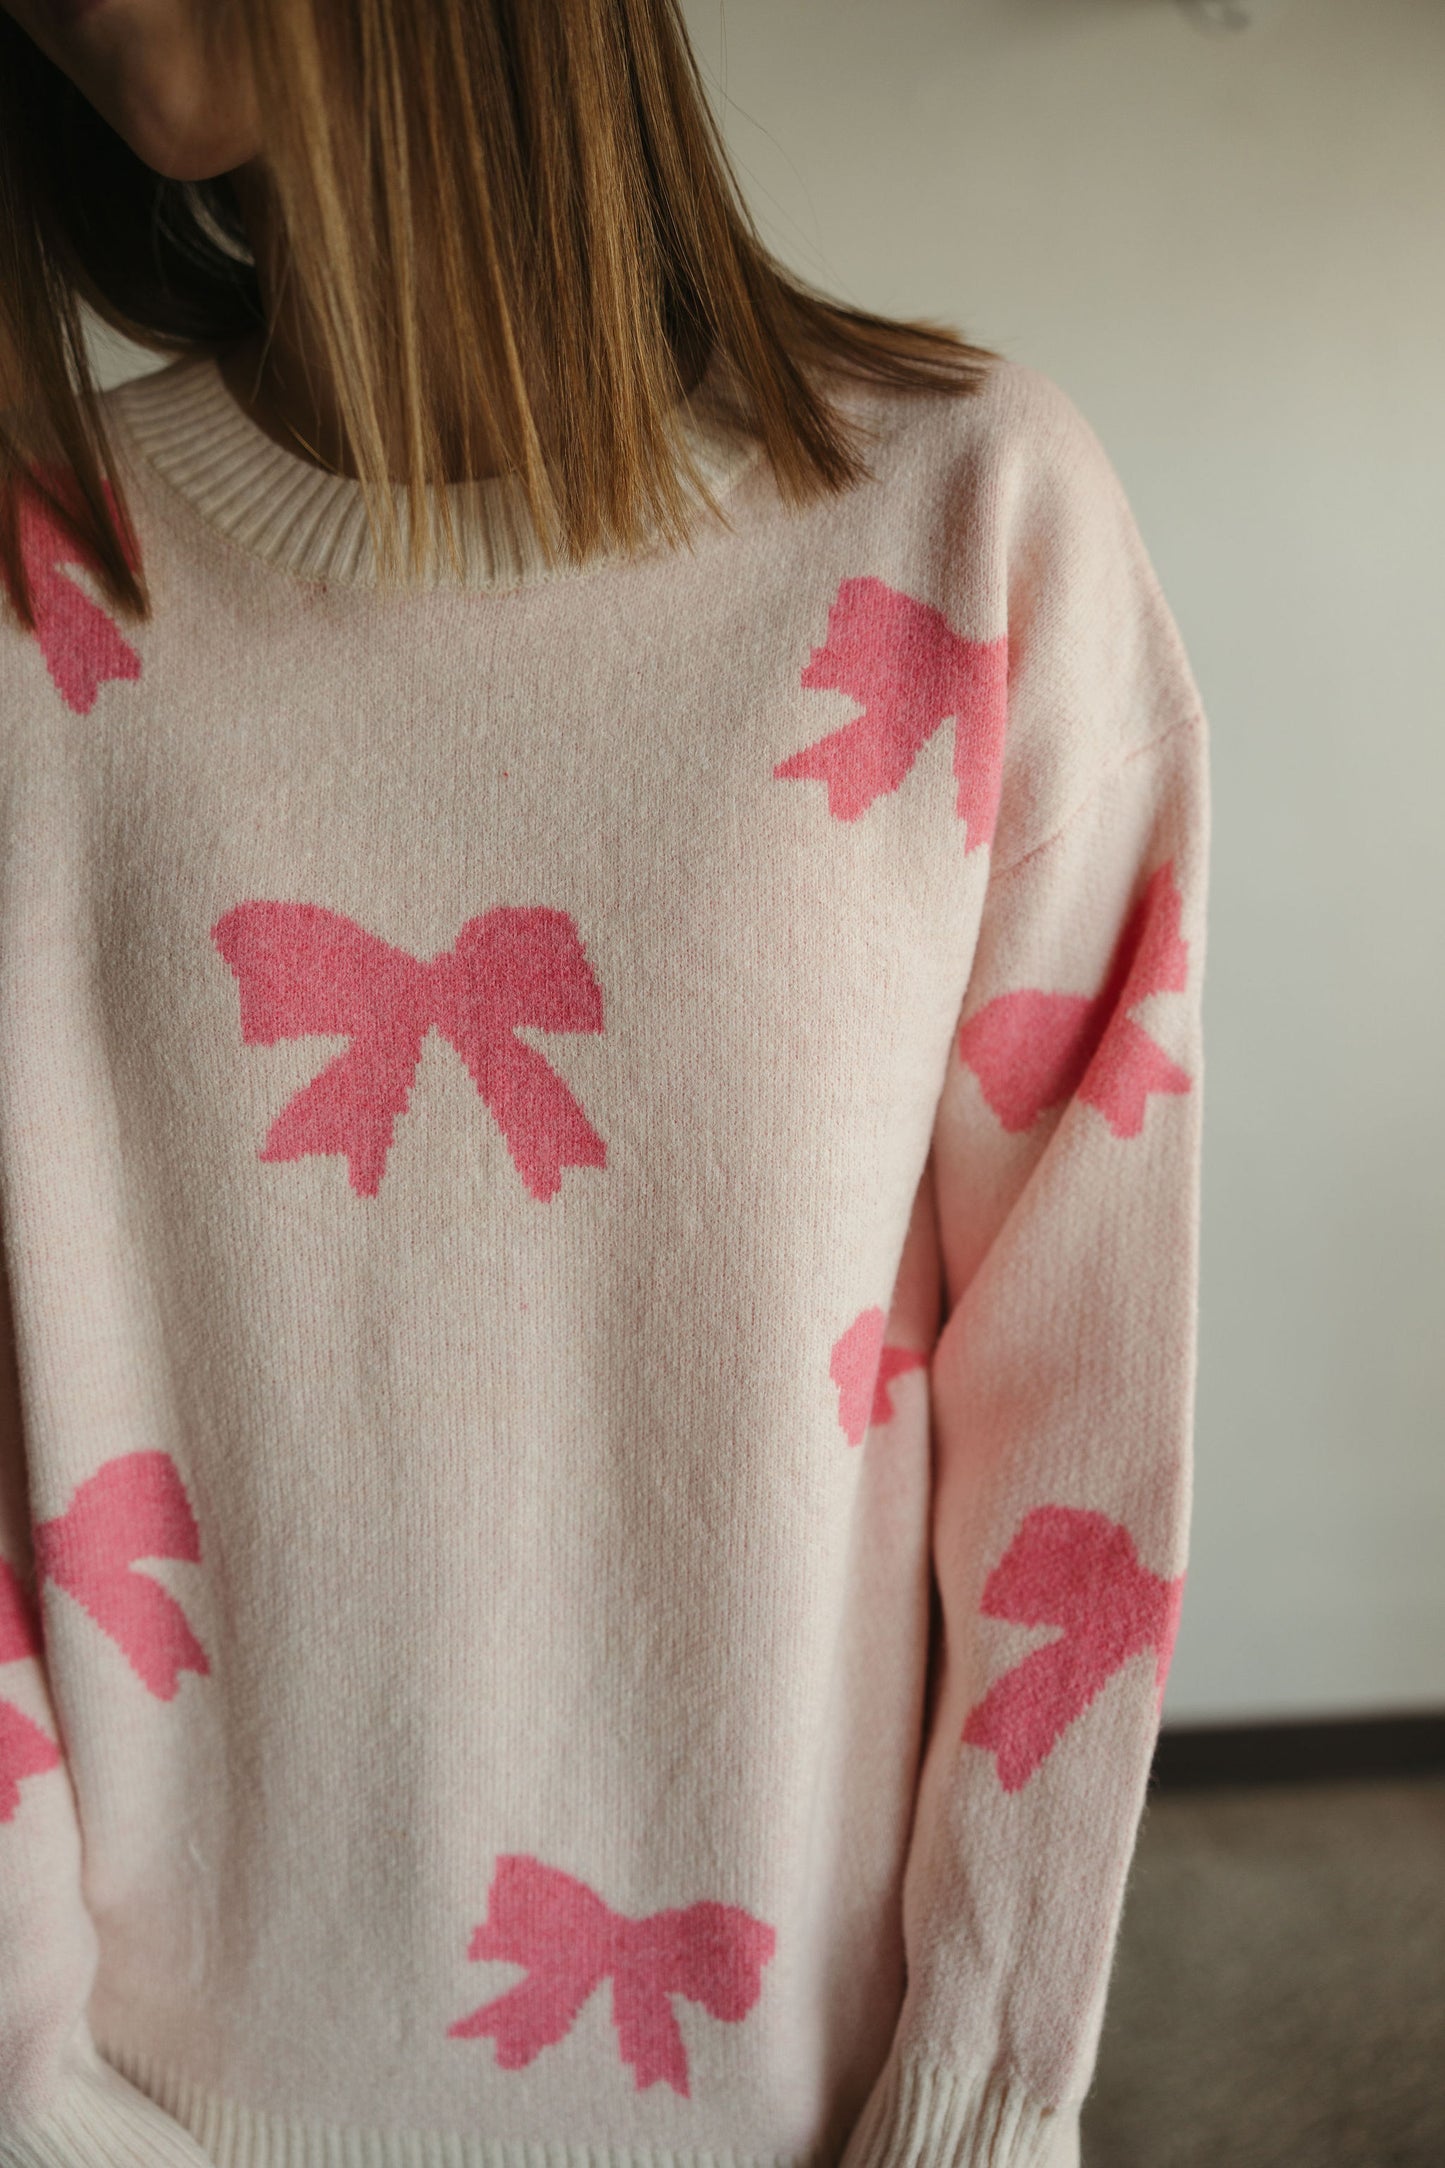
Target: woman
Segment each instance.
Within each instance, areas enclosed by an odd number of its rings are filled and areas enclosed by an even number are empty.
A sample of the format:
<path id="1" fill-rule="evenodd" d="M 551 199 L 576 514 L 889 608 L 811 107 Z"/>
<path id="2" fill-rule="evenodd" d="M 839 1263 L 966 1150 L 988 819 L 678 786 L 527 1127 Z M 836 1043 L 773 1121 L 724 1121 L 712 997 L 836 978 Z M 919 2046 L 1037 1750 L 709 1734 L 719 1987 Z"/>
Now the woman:
<path id="1" fill-rule="evenodd" d="M 27 2168 L 477 2164 L 526 2159 L 1021 2168 L 1075 2161 L 1183 1586 L 1190 1490 L 1208 799 L 1206 726 L 1187 660 L 1116 477 L 1091 429 L 1050 379 L 948 334 L 844 310 L 783 274 L 740 209 L 672 0 L 8 0 L 0 74 L 5 623 L 0 635 L 0 1198 L 14 1350 L 0 1494 L 0 2159 Z M 81 340 L 80 302 L 163 357 L 158 370 L 96 395 Z"/>

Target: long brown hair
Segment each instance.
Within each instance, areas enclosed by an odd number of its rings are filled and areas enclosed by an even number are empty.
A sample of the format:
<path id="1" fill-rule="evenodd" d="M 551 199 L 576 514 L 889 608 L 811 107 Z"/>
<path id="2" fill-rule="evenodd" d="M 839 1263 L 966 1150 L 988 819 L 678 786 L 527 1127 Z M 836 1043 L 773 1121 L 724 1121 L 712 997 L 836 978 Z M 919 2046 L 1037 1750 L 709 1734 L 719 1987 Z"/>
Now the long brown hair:
<path id="1" fill-rule="evenodd" d="M 405 445 L 411 562 L 427 564 L 432 537 L 422 498 L 446 477 L 439 424 L 445 387 L 520 478 L 547 557 L 636 548 L 652 529 L 679 541 L 690 526 L 684 476 L 711 502 L 667 425 L 679 391 L 678 353 L 722 354 L 736 397 L 734 417 L 761 442 L 784 499 L 795 506 L 867 474 L 857 435 L 825 394 L 828 373 L 909 389 L 973 394 L 998 356 L 940 325 L 890 319 L 834 301 L 784 270 L 766 249 L 741 197 L 675 0 L 230 0 L 253 66 L 288 285 L 327 368 L 384 572 L 401 547 L 386 431 Z M 216 352 L 265 330 L 262 294 L 229 178 L 181 183 L 150 169 L 12 20 L 0 14 L 0 570 L 21 623 L 33 630 L 33 603 L 20 543 L 20 490 L 30 488 L 85 553 L 115 608 L 145 619 L 150 602 L 89 366 L 81 302 L 131 341 L 163 355 Z M 419 307 L 416 235 L 421 220 L 440 255 L 442 300 Z"/>

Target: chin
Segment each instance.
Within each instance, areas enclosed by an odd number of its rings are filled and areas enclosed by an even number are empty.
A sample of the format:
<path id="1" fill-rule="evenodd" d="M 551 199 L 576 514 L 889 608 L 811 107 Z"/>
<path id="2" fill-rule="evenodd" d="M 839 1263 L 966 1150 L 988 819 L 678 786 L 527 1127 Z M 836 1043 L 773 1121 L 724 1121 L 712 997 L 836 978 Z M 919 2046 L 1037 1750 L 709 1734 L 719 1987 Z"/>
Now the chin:
<path id="1" fill-rule="evenodd" d="M 182 181 L 204 181 L 232 171 L 255 155 L 255 147 L 249 144 L 235 148 L 222 148 L 201 144 L 178 149 L 173 145 L 153 145 L 142 136 L 127 135 L 127 141 L 140 159 L 162 177 Z"/>
<path id="2" fill-rule="evenodd" d="M 259 129 L 242 70 L 226 66 L 204 52 L 195 34 L 191 0 L 30 0 L 26 9 L 14 9 L 50 56 L 142 162 L 166 178 L 200 181 L 231 170 L 259 153 Z"/>

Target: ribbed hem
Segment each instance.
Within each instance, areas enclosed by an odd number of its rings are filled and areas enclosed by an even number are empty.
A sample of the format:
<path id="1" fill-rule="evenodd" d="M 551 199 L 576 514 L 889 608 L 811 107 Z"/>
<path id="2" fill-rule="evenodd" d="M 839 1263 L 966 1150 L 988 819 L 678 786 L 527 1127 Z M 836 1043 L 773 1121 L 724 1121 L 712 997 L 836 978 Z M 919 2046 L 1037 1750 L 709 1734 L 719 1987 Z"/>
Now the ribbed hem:
<path id="1" fill-rule="evenodd" d="M 840 2156 L 834 2142 L 807 2156 L 752 2156 L 730 2148 L 682 2151 L 640 2143 L 503 2140 L 446 2131 L 368 2129 L 270 2114 L 196 2085 L 181 2073 L 123 2049 L 106 2048 L 113 2089 L 104 2102 L 80 2101 L 43 2125 L 52 2149 L 14 2154 L 14 2168 L 268 2168 L 835 2168 L 996 2168 L 1080 2168 L 1078 2109 L 1050 2111 L 995 2073 L 967 2077 L 918 2054 L 900 2056 L 896 2044 Z M 149 2109 L 155 2121 L 127 2120 L 127 2102 Z M 0 2140 L 0 2168 L 12 2168 L 12 2157 Z"/>
<path id="2" fill-rule="evenodd" d="M 298 577 L 362 587 L 379 585 L 379 559 L 369 530 L 361 481 L 331 474 L 272 440 L 232 397 L 213 353 L 191 354 L 109 388 L 102 400 L 117 432 L 211 528 L 252 555 Z M 513 475 L 447 484 L 429 498 L 437 555 L 432 571 L 406 583 L 425 587 L 508 588 L 574 576 L 612 560 L 617 553 L 604 553 L 580 565 L 564 557 L 548 565 L 519 480 Z M 724 382 L 723 366 L 716 362 L 693 393 L 673 410 L 671 427 L 716 503 L 761 453 L 760 443 L 719 419 L 716 395 Z M 460 576 L 452 567 L 439 508 L 442 496 L 448 501 L 463 567 Z M 406 548 L 406 485 L 394 484 L 403 554 Z M 687 489 L 689 503 L 703 503 Z"/>
<path id="3" fill-rule="evenodd" d="M 143 2092 L 136 2089 L 105 2060 L 95 2057 L 68 2066 L 56 2099 L 45 2113 L 18 2126 L 0 2125 L 0 2168 L 212 2168 L 193 2136 Z"/>
<path id="4" fill-rule="evenodd" d="M 840 2157 L 839 2168 L 1074 2168 L 1078 2160 L 1078 2118 L 1075 2110 L 1050 2111 L 999 2072 L 958 2073 L 917 2052 L 903 2054 L 894 2048 Z"/>
<path id="5" fill-rule="evenodd" d="M 752 2155 L 729 2148 L 678 2150 L 646 2143 L 495 2139 L 450 2131 L 363 2128 L 267 2113 L 196 2085 L 179 2072 L 110 2046 L 106 2056 L 194 2137 L 209 2168 L 833 2168 L 837 2149 L 821 2147 L 811 2155 Z M 157 2168 L 172 2168 L 171 2156 L 154 2154 Z M 91 2168 L 92 2155 L 84 2155 L 84 2168 Z M 0 2168 L 10 2167 L 0 2151 Z M 67 2159 L 63 2168 L 80 2168 Z"/>

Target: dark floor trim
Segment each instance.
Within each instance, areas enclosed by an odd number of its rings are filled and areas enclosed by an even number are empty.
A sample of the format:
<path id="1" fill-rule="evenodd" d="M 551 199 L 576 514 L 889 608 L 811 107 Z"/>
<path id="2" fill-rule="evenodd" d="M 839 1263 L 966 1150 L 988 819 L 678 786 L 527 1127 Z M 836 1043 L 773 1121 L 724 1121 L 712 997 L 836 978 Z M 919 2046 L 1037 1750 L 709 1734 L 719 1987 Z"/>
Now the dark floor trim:
<path id="1" fill-rule="evenodd" d="M 1149 1789 L 1170 1791 L 1215 1786 L 1314 1782 L 1445 1774 L 1445 1714 L 1413 1713 L 1341 1720 L 1254 1723 L 1235 1726 L 1168 1726 L 1159 1734 L 1149 1777 Z"/>

